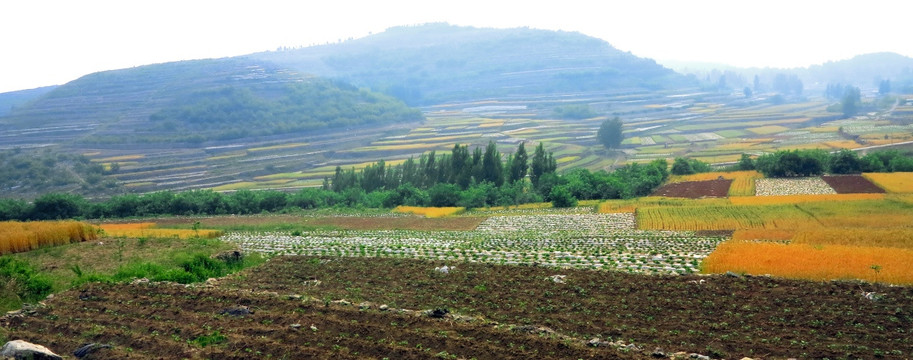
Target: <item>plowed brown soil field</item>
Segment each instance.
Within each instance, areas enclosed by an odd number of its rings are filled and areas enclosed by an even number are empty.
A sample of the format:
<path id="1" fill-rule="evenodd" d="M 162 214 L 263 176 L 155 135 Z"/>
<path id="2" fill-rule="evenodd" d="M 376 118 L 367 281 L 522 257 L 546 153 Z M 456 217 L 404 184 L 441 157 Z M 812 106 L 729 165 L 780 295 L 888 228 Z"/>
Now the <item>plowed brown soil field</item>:
<path id="1" fill-rule="evenodd" d="M 824 181 L 834 189 L 838 194 L 859 193 L 885 193 L 885 190 L 879 187 L 861 175 L 826 175 L 821 177 Z"/>
<path id="2" fill-rule="evenodd" d="M 94 358 L 192 358 L 245 359 L 249 358 L 328 359 L 380 358 L 401 359 L 453 358 L 506 359 L 648 358 L 660 347 L 667 357 L 674 352 L 699 353 L 718 358 L 909 358 L 913 353 L 913 339 L 908 335 L 913 322 L 913 288 L 884 286 L 854 282 L 816 282 L 741 276 L 650 276 L 598 271 L 462 263 L 445 273 L 434 270 L 440 262 L 401 259 L 278 257 L 261 266 L 211 284 L 191 287 L 169 284 L 90 284 L 58 295 L 30 315 L 10 317 L 1 322 L 10 339 L 24 339 L 45 345 L 61 353 L 70 353 L 86 342 L 108 343 L 114 348 L 99 350 Z M 450 312 L 438 319 L 418 311 L 400 311 L 395 309 L 442 309 Z M 638 348 L 622 351 L 604 342 L 622 340 Z M 234 316 L 225 312 L 245 306 L 253 313 Z M 591 347 L 585 343 L 594 336 L 603 340 L 602 347 Z M 333 302 L 345 298 L 350 305 Z"/>
<path id="3" fill-rule="evenodd" d="M 674 183 L 670 183 L 662 186 L 656 190 L 651 196 L 677 197 L 686 198 L 721 197 L 727 197 L 732 180 L 730 179 L 720 179 L 718 180 L 694 181 Z"/>

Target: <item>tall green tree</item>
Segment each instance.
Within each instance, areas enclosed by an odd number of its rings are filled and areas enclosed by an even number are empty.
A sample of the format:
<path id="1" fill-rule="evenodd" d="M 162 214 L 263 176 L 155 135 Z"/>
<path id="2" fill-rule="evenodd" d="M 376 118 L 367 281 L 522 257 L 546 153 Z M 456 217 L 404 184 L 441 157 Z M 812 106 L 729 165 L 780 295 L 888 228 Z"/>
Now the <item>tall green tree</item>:
<path id="1" fill-rule="evenodd" d="M 500 187 L 504 182 L 503 163 L 502 165 L 501 155 L 498 151 L 495 142 L 491 140 L 486 147 L 482 162 L 482 180 L 492 182 L 496 187 Z"/>
<path id="2" fill-rule="evenodd" d="M 845 117 L 851 117 L 857 114 L 859 110 L 861 103 L 861 95 L 859 87 L 846 86 L 843 97 L 841 103 L 841 109 Z"/>
<path id="3" fill-rule="evenodd" d="M 539 181 L 542 176 L 549 173 L 554 173 L 557 168 L 557 163 L 551 152 L 546 152 L 544 148 L 544 144 L 540 142 L 534 152 L 530 167 L 530 179 L 535 189 L 538 188 Z"/>
<path id="4" fill-rule="evenodd" d="M 528 156 L 523 142 L 521 142 L 510 163 L 509 177 L 508 179 L 511 184 L 522 179 L 526 176 L 529 165 L 528 162 Z"/>
<path id="5" fill-rule="evenodd" d="M 622 126 L 623 124 L 619 117 L 613 117 L 615 118 L 605 120 L 601 125 L 597 133 L 597 138 L 600 143 L 608 149 L 615 149 L 620 147 L 623 137 Z"/>

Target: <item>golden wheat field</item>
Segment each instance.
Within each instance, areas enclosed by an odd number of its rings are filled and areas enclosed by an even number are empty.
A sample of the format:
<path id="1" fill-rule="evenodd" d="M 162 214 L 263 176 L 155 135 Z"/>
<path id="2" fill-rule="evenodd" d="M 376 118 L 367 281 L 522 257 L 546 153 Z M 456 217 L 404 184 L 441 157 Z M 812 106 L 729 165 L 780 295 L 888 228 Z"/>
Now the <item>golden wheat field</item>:
<path id="1" fill-rule="evenodd" d="M 107 236 L 116 237 L 143 238 L 178 238 L 182 239 L 197 238 L 215 238 L 221 236 L 222 232 L 218 230 L 204 229 L 199 229 L 195 230 L 189 229 L 162 229 L 154 228 L 156 224 L 151 222 L 144 222 L 142 223 L 104 224 L 98 225 Z"/>
<path id="2" fill-rule="evenodd" d="M 824 228 L 826 229 L 804 230 L 796 231 L 791 241 L 798 244 L 829 245 L 866 246 L 892 248 L 901 248 L 913 250 L 913 228 L 889 228 L 885 229 L 873 228 Z"/>
<path id="3" fill-rule="evenodd" d="M 731 240 L 722 243 L 703 262 L 702 269 L 704 273 L 716 274 L 730 271 L 739 273 L 764 274 L 789 278 L 816 280 L 829 280 L 840 279 L 849 280 L 858 279 L 902 285 L 913 285 L 913 250 L 865 246 L 790 244 Z"/>
<path id="4" fill-rule="evenodd" d="M 409 213 L 418 215 L 422 215 L 428 218 L 434 218 L 455 215 L 466 210 L 464 207 L 426 207 L 404 206 L 398 206 L 392 210 L 399 213 Z"/>
<path id="5" fill-rule="evenodd" d="M 774 229 L 743 229 L 734 231 L 732 236 L 732 240 L 746 240 L 777 241 L 783 242 L 792 240 L 794 236 L 794 232 L 790 230 Z"/>
<path id="6" fill-rule="evenodd" d="M 790 195 L 768 196 L 752 196 L 734 197 L 730 198 L 730 202 L 734 205 L 763 205 L 786 204 L 795 204 L 811 202 L 834 202 L 864 200 L 881 200 L 885 198 L 884 194 L 872 193 L 864 193 L 860 194 L 826 194 L 804 195 Z"/>
<path id="7" fill-rule="evenodd" d="M 97 228 L 85 223 L 73 221 L 47 221 L 13 222 L 0 222 L 0 255 L 31 250 L 44 246 L 61 245 L 70 243 L 98 239 Z"/>
<path id="8" fill-rule="evenodd" d="M 897 172 L 895 173 L 864 173 L 863 176 L 888 192 L 893 193 L 913 193 L 913 172 Z"/>
<path id="9" fill-rule="evenodd" d="M 820 223 L 812 216 L 794 206 L 786 205 L 767 205 L 749 206 L 720 205 L 716 206 L 643 207 L 637 209 L 638 226 L 642 229 L 653 230 L 721 230 L 759 229 L 796 229 L 810 227 L 821 227 Z"/>
<path id="10" fill-rule="evenodd" d="M 676 198 L 671 198 L 655 196 L 646 197 L 631 199 L 607 200 L 599 203 L 598 211 L 600 213 L 634 212 L 638 208 L 644 207 L 669 206 L 674 207 L 689 206 L 693 207 L 712 206 L 725 206 L 730 204 L 728 199 L 724 198 L 710 198 L 698 199 Z"/>

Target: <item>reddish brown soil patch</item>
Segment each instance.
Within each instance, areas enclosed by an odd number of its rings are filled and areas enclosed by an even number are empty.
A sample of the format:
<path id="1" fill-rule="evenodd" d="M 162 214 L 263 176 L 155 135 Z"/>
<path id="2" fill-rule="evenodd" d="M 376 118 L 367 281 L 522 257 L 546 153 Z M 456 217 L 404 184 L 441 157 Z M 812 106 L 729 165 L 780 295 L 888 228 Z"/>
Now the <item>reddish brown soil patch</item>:
<path id="1" fill-rule="evenodd" d="M 879 187 L 861 175 L 829 175 L 820 177 L 839 194 L 858 193 L 885 193 L 885 190 Z"/>
<path id="2" fill-rule="evenodd" d="M 659 188 L 651 195 L 656 196 L 691 198 L 716 197 L 727 197 L 732 180 L 730 179 L 720 179 L 718 180 L 695 181 L 674 183 L 667 184 Z"/>

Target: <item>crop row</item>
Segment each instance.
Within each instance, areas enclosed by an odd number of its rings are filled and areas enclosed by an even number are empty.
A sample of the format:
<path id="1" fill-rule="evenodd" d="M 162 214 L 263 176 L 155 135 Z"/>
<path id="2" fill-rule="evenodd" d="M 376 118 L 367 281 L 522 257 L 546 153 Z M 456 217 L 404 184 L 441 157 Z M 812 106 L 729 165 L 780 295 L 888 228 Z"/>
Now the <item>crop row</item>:
<path id="1" fill-rule="evenodd" d="M 625 230 L 606 231 L 600 236 L 585 236 L 565 234 L 544 234 L 539 232 L 493 233 L 482 231 L 456 232 L 395 231 L 315 231 L 298 236 L 276 233 L 232 233 L 222 238 L 238 244 L 244 250 L 279 255 L 296 255 L 358 257 L 394 257 L 438 260 L 446 263 L 459 262 L 479 262 L 512 265 L 532 265 L 575 268 L 606 269 L 643 273 L 690 273 L 698 271 L 700 261 L 713 250 L 723 238 L 698 236 L 692 232 Z"/>
<path id="2" fill-rule="evenodd" d="M 477 230 L 484 232 L 496 232 L 500 233 L 507 232 L 524 231 L 550 233 L 573 231 L 578 232 L 598 234 L 604 231 L 613 230 L 634 229 L 636 225 L 636 220 L 633 213 L 608 213 L 606 214 L 580 214 L 558 215 L 518 216 L 494 216 L 487 219 L 480 224 Z"/>
<path id="3" fill-rule="evenodd" d="M 760 196 L 783 195 L 801 195 L 824 194 L 836 194 L 836 191 L 820 178 L 815 177 L 813 178 L 800 178 L 792 179 L 768 178 L 755 180 L 756 195 Z"/>

